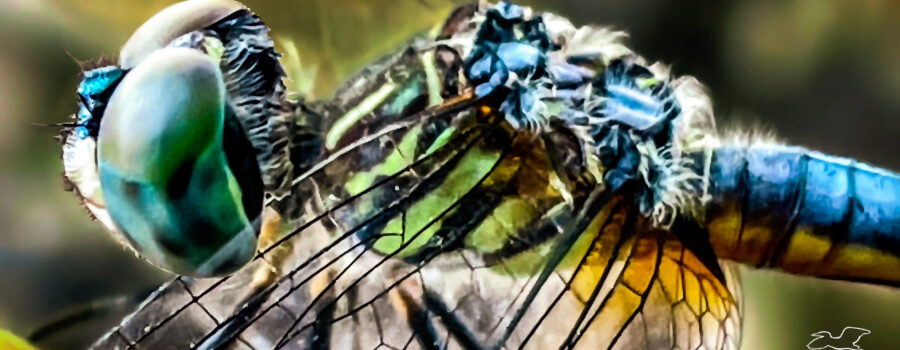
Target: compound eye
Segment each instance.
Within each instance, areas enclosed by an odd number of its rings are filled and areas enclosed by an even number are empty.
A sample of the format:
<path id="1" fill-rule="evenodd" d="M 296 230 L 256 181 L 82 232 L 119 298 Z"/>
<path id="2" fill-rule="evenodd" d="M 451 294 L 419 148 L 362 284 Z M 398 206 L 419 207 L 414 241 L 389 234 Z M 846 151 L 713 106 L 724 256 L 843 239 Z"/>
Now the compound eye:
<path id="1" fill-rule="evenodd" d="M 230 169 L 223 145 L 223 130 L 226 114 L 226 91 L 219 66 L 199 51 L 185 48 L 165 48 L 154 51 L 124 77 L 111 97 L 100 126 L 97 154 L 101 185 L 110 217 L 135 250 L 157 266 L 176 273 L 201 277 L 223 275 L 233 272 L 251 260 L 256 251 L 258 224 L 246 215 L 245 204 L 262 207 L 263 203 L 244 203 L 241 187 Z"/>
<path id="2" fill-rule="evenodd" d="M 229 0 L 191 0 L 175 4 L 164 9 L 152 17 L 139 27 L 125 44 L 120 52 L 119 65 L 124 69 L 130 69 L 137 66 L 153 52 L 168 46 L 173 40 L 191 32 L 203 30 L 234 13 L 245 8 L 240 2 Z"/>
<path id="3" fill-rule="evenodd" d="M 157 13 L 136 30 L 120 52 L 119 66 L 125 71 L 141 66 L 145 60 L 159 50 L 178 47 L 195 49 L 216 60 L 226 82 L 226 101 L 236 122 L 232 124 L 226 119 L 226 126 L 235 125 L 240 129 L 241 138 L 249 140 L 251 151 L 243 153 L 256 158 L 264 190 L 280 198 L 290 191 L 290 172 L 293 166 L 290 162 L 289 142 L 291 123 L 290 102 L 285 99 L 284 71 L 278 60 L 280 55 L 274 48 L 274 43 L 269 34 L 269 29 L 258 16 L 238 2 L 229 0 L 189 0 L 171 6 Z M 226 144 L 231 133 L 226 132 Z"/>

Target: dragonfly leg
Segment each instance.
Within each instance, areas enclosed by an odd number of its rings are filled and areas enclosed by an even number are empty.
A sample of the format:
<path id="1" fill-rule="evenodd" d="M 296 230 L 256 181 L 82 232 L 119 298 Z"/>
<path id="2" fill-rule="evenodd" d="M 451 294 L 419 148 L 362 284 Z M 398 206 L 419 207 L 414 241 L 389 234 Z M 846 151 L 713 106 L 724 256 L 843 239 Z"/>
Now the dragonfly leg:
<path id="1" fill-rule="evenodd" d="M 408 279 L 389 292 L 391 303 L 396 312 L 405 318 L 422 348 L 427 349 L 444 349 L 448 347 L 449 339 L 445 339 L 438 334 L 438 330 L 433 322 L 433 317 L 437 317 L 450 336 L 454 338 L 461 348 L 473 350 L 489 349 L 476 339 L 475 333 L 454 312 L 443 300 L 439 294 L 424 289 L 416 279 Z"/>
<path id="2" fill-rule="evenodd" d="M 332 302 L 335 296 L 335 292 L 334 288 L 329 288 L 330 283 L 337 276 L 337 272 L 333 268 L 328 270 L 314 277 L 309 287 L 310 295 L 317 296 L 326 293 L 324 301 L 318 305 L 324 305 L 317 310 L 315 321 L 313 322 L 311 334 L 306 338 L 306 344 L 309 344 L 310 349 L 331 349 L 331 335 L 333 327 L 336 308 L 336 303 Z"/>
<path id="3" fill-rule="evenodd" d="M 428 311 L 438 316 L 441 320 L 442 324 L 446 327 L 449 332 L 464 349 L 487 349 L 487 347 L 481 344 L 476 338 L 473 331 L 465 324 L 443 300 L 437 293 L 426 291 L 424 294 L 424 301 Z"/>
<path id="4" fill-rule="evenodd" d="M 392 305 L 395 310 L 399 315 L 406 320 L 416 338 L 423 349 L 432 349 L 436 350 L 444 348 L 445 341 L 438 335 L 431 318 L 431 314 L 425 305 L 422 299 L 416 296 L 422 294 L 422 287 L 418 279 L 409 278 L 396 287 L 390 290 L 388 294 Z"/>
<path id="5" fill-rule="evenodd" d="M 276 281 L 282 266 L 286 261 L 292 250 L 292 242 L 288 240 L 273 248 L 269 252 L 263 256 L 264 264 L 260 264 L 253 276 L 251 287 L 251 291 L 258 291 L 266 288 Z M 281 234 L 283 230 L 283 221 L 281 215 L 275 210 L 268 207 L 264 209 L 262 225 L 258 244 L 260 252 L 264 252 L 267 250 L 281 238 Z"/>

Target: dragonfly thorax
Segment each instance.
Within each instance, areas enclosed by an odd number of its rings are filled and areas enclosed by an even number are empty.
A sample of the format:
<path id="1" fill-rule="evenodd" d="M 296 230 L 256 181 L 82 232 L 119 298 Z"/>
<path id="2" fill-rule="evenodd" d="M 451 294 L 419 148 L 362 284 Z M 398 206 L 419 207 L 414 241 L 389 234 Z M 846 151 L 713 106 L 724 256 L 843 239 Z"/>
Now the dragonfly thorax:
<path id="1" fill-rule="evenodd" d="M 626 52 L 617 52 L 608 47 L 600 46 L 579 54 L 570 53 L 577 39 L 573 34 L 576 30 L 567 22 L 555 21 L 546 22 L 517 5 L 501 2 L 483 11 L 483 15 L 474 17 L 478 24 L 475 28 L 457 33 L 459 37 L 475 36 L 470 47 L 462 47 L 458 52 L 470 52 L 464 63 L 464 72 L 477 97 L 496 102 L 498 108 L 513 129 L 542 136 L 561 178 L 593 179 L 593 184 L 615 188 L 631 182 L 642 188 L 639 204 L 648 215 L 657 210 L 670 195 L 692 175 L 671 150 L 675 145 L 675 121 L 681 114 L 681 109 L 668 75 L 645 66 L 641 58 Z"/>
<path id="2" fill-rule="evenodd" d="M 79 105 L 75 124 L 63 133 L 65 173 L 92 214 L 122 241 L 156 265 L 181 274 L 206 276 L 227 274 L 238 269 L 254 256 L 261 218 L 264 193 L 281 194 L 290 180 L 291 167 L 288 145 L 289 104 L 284 97 L 283 72 L 267 28 L 257 16 L 235 1 L 208 0 L 177 3 L 146 22 L 123 47 L 118 64 L 86 71 L 78 87 Z"/>

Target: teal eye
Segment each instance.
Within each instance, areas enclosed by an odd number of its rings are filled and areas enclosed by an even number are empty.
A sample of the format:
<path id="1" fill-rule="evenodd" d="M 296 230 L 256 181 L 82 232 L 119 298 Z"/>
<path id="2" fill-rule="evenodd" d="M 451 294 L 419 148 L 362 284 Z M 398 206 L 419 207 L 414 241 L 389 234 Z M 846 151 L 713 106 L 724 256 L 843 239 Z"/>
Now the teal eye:
<path id="1" fill-rule="evenodd" d="M 225 141 L 227 129 L 226 90 L 220 70 L 215 62 L 198 51 L 184 48 L 166 48 L 153 52 L 123 78 L 110 98 L 100 126 L 97 154 L 101 186 L 110 217 L 135 250 L 157 266 L 180 274 L 204 277 L 227 274 L 235 271 L 252 259 L 256 251 L 259 215 L 263 205 L 261 194 L 248 189 L 260 187 L 258 172 L 233 171 L 231 167 L 239 163 L 226 153 Z"/>

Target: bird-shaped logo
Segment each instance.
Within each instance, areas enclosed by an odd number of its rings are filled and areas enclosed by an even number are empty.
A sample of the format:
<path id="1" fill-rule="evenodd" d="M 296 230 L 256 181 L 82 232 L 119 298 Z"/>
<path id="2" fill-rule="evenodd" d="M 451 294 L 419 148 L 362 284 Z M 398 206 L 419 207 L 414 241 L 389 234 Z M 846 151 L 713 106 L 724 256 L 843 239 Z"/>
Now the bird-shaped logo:
<path id="1" fill-rule="evenodd" d="M 813 340 L 806 345 L 809 350 L 824 350 L 828 349 L 839 350 L 862 350 L 857 343 L 864 335 L 871 333 L 869 330 L 856 327 L 845 327 L 837 338 L 833 336 L 827 331 L 821 331 L 810 334 L 813 336 Z"/>

